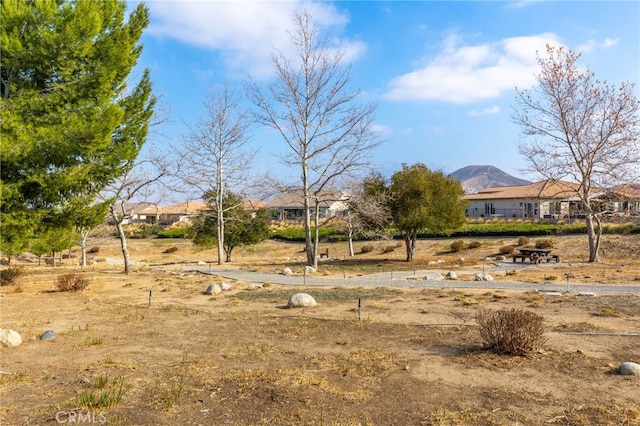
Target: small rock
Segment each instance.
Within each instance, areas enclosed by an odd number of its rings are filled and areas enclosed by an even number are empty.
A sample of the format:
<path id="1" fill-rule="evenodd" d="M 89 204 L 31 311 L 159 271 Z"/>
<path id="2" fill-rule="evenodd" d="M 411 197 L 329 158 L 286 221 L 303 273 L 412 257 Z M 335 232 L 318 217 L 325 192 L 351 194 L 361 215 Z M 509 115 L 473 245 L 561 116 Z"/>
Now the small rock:
<path id="1" fill-rule="evenodd" d="M 283 270 L 282 274 L 286 276 L 290 276 L 294 274 L 293 273 L 291 269 L 287 267 Z"/>
<path id="2" fill-rule="evenodd" d="M 315 268 L 311 266 L 306 266 L 305 269 L 305 274 L 309 275 L 311 274 L 315 274 L 317 272 Z"/>
<path id="3" fill-rule="evenodd" d="M 578 296 L 594 297 L 597 295 L 593 292 L 580 292 L 579 291 Z"/>
<path id="4" fill-rule="evenodd" d="M 423 279 L 429 281 L 439 281 L 443 280 L 443 275 L 437 272 L 432 272 L 434 273 L 428 273 L 424 275 Z"/>
<path id="5" fill-rule="evenodd" d="M 204 293 L 206 295 L 210 295 L 217 294 L 221 293 L 222 289 L 221 288 L 218 284 L 210 284 L 207 288 Z"/>
<path id="6" fill-rule="evenodd" d="M 451 280 L 455 280 L 459 277 L 457 275 L 454 271 L 450 271 L 446 274 L 446 278 Z"/>
<path id="7" fill-rule="evenodd" d="M 263 288 L 263 284 L 259 283 L 253 283 L 249 285 L 250 290 L 251 289 L 259 289 Z"/>
<path id="8" fill-rule="evenodd" d="M 639 364 L 632 362 L 623 362 L 618 368 L 618 370 L 619 374 L 624 375 L 640 375 L 640 364 Z"/>
<path id="9" fill-rule="evenodd" d="M 289 298 L 287 306 L 291 308 L 298 307 L 309 307 L 314 306 L 317 304 L 315 300 L 311 295 L 304 293 L 296 293 Z"/>
<path id="10" fill-rule="evenodd" d="M 478 273 L 474 278 L 475 281 L 493 281 L 494 279 L 490 274 L 486 273 Z"/>
<path id="11" fill-rule="evenodd" d="M 199 266 L 205 266 L 208 264 L 204 261 L 198 261 L 197 264 Z"/>
<path id="12" fill-rule="evenodd" d="M 499 255 L 497 256 L 496 257 L 496 261 L 505 261 L 506 259 L 507 258 L 503 255 Z"/>
<path id="13" fill-rule="evenodd" d="M 46 331 L 42 333 L 39 337 L 40 340 L 44 340 L 55 339 L 56 337 L 55 332 L 51 330 L 46 330 Z"/>
<path id="14" fill-rule="evenodd" d="M 233 287 L 230 284 L 226 283 L 222 283 L 221 282 L 220 287 L 222 291 L 227 291 L 231 289 Z"/>
<path id="15" fill-rule="evenodd" d="M 9 329 L 0 329 L 0 342 L 3 346 L 12 347 L 19 346 L 22 342 L 22 337 L 17 331 Z"/>

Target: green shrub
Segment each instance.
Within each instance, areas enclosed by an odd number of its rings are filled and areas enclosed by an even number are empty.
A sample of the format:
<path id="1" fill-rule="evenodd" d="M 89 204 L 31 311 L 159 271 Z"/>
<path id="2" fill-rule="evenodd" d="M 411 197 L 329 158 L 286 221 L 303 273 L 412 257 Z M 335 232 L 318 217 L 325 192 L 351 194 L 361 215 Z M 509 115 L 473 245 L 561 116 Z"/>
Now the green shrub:
<path id="1" fill-rule="evenodd" d="M 477 248 L 482 246 L 482 243 L 478 241 L 471 241 L 473 242 L 469 243 L 468 248 L 471 249 Z"/>
<path id="2" fill-rule="evenodd" d="M 518 237 L 517 246 L 525 247 L 528 243 L 529 244 L 530 239 L 526 236 L 520 236 Z"/>
<path id="3" fill-rule="evenodd" d="M 538 239 L 540 240 L 536 240 L 535 247 L 538 248 L 544 249 L 553 247 L 553 241 L 550 239 Z"/>
<path id="4" fill-rule="evenodd" d="M 526 356 L 546 342 L 544 335 L 546 330 L 543 317 L 533 312 L 512 308 L 498 311 L 482 309 L 476 315 L 476 320 L 478 324 L 484 347 L 496 353 L 513 355 Z"/>
<path id="5" fill-rule="evenodd" d="M 82 274 L 71 273 L 67 273 L 59 276 L 56 280 L 56 284 L 57 288 L 61 291 L 69 291 L 73 292 L 83 290 L 87 287 L 89 283 Z"/>
<path id="6" fill-rule="evenodd" d="M 185 238 L 188 233 L 190 232 L 191 228 L 187 227 L 183 228 L 175 228 L 164 230 L 158 231 L 157 234 L 158 238 Z"/>
<path id="7" fill-rule="evenodd" d="M 453 241 L 450 245 L 451 252 L 457 253 L 462 251 L 464 248 L 464 241 L 462 240 L 455 240 L 457 241 Z"/>
<path id="8" fill-rule="evenodd" d="M 505 245 L 505 246 L 500 247 L 499 252 L 502 255 L 509 255 L 514 253 L 515 249 L 513 246 L 509 245 Z"/>
<path id="9" fill-rule="evenodd" d="M 5 285 L 13 285 L 17 284 L 18 279 L 26 273 L 25 268 L 14 266 L 0 271 L 0 286 Z"/>

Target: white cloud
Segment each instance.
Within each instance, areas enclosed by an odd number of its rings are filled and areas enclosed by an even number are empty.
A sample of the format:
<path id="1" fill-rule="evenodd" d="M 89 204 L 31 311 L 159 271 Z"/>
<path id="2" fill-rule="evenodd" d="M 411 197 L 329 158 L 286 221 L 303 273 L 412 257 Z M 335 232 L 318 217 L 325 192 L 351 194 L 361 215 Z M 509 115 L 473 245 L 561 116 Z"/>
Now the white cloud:
<path id="1" fill-rule="evenodd" d="M 600 48 L 606 49 L 616 45 L 619 43 L 619 38 L 611 39 L 613 38 L 607 38 L 600 42 L 594 40 L 590 40 L 583 44 L 578 46 L 575 50 L 582 53 L 590 53 L 594 50 Z"/>
<path id="2" fill-rule="evenodd" d="M 528 87 L 535 83 L 535 75 L 538 69 L 536 58 L 537 52 L 544 53 L 546 44 L 559 45 L 558 37 L 553 34 L 546 33 L 537 35 L 508 38 L 497 43 L 472 46 L 459 46 L 460 40 L 454 36 L 445 40 L 445 48 L 439 55 L 427 61 L 423 68 L 393 78 L 385 98 L 392 100 L 433 100 L 461 104 L 496 98 L 508 91 L 513 90 L 515 86 L 522 88 Z"/>
<path id="3" fill-rule="evenodd" d="M 291 52 L 290 33 L 292 23 L 293 11 L 303 5 L 312 8 L 315 22 L 321 29 L 340 29 L 348 23 L 349 17 L 340 13 L 331 4 L 319 3 L 306 3 L 301 0 L 236 2 L 211 0 L 207 1 L 152 1 L 147 3 L 151 14 L 151 21 L 147 34 L 154 37 L 174 39 L 188 45 L 205 48 L 219 53 L 228 68 L 228 72 L 252 75 L 256 78 L 263 78 L 272 72 L 271 56 L 276 49 L 284 53 Z M 345 58 L 352 59 L 362 54 L 364 43 L 336 39 L 335 44 L 345 51 Z"/>
<path id="4" fill-rule="evenodd" d="M 476 109 L 471 110 L 469 113 L 470 116 L 480 116 L 498 114 L 501 110 L 499 106 L 491 106 L 493 107 L 488 107 L 480 110 Z"/>

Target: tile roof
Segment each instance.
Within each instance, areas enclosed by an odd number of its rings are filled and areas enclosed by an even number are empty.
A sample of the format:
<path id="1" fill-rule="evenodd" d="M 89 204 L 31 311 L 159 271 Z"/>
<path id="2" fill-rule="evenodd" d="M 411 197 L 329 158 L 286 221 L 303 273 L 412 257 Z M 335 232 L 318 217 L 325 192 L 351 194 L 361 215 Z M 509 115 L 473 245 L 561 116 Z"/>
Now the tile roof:
<path id="1" fill-rule="evenodd" d="M 579 184 L 564 181 L 560 181 L 548 179 L 543 181 L 523 185 L 507 186 L 487 188 L 476 193 L 464 195 L 466 199 L 471 200 L 500 199 L 563 199 L 575 196 L 580 187 Z"/>

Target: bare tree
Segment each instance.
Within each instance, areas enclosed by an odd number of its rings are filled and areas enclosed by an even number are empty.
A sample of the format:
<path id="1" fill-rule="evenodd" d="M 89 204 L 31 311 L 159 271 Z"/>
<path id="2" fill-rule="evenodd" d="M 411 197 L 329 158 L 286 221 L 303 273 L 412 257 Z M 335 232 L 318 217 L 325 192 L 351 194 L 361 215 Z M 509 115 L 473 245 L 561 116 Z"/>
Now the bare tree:
<path id="1" fill-rule="evenodd" d="M 346 229 L 348 237 L 348 246 L 349 256 L 354 256 L 353 239 L 356 237 L 361 237 L 370 238 L 379 236 L 392 224 L 392 219 L 389 207 L 389 198 L 386 190 L 371 190 L 371 183 L 377 179 L 384 183 L 384 178 L 379 173 L 375 173 L 363 181 L 353 181 L 349 186 L 349 197 L 346 201 L 348 208 L 346 214 Z"/>
<path id="2" fill-rule="evenodd" d="M 639 101 L 634 94 L 635 84 L 623 83 L 618 86 L 597 79 L 593 72 L 578 65 L 580 54 L 570 50 L 547 46 L 547 58 L 537 57 L 541 69 L 537 79 L 538 85 L 530 90 L 518 90 L 517 101 L 519 107 L 513 117 L 513 121 L 522 126 L 524 136 L 531 138 L 520 143 L 519 150 L 528 162 L 530 169 L 549 179 L 574 181 L 580 185 L 576 192 L 585 210 L 590 262 L 599 262 L 599 250 L 602 232 L 601 220 L 592 195 L 608 186 L 623 181 L 631 181 L 637 176 L 640 159 Z"/>
<path id="3" fill-rule="evenodd" d="M 213 201 L 213 212 L 217 219 L 217 233 L 218 265 L 224 261 L 224 233 L 225 211 L 239 207 L 223 205 L 225 193 L 230 190 L 242 195 L 250 181 L 247 174 L 255 156 L 255 151 L 248 148 L 249 138 L 248 132 L 251 122 L 246 112 L 240 109 L 238 96 L 225 85 L 222 89 L 212 90 L 204 103 L 204 112 L 182 142 L 179 152 L 184 164 L 177 176 L 192 190 L 197 189 L 203 196 L 207 193 L 207 200 Z"/>
<path id="4" fill-rule="evenodd" d="M 128 213 L 126 208 L 127 204 L 133 201 L 148 198 L 153 191 L 153 186 L 160 183 L 163 178 L 169 176 L 169 168 L 167 163 L 160 157 L 150 155 L 149 157 L 141 160 L 131 161 L 130 166 L 126 167 L 126 172 L 103 191 L 100 196 L 104 200 L 109 201 L 109 216 L 116 229 L 120 241 L 124 264 L 124 271 L 127 275 L 131 269 L 131 263 L 126 234 L 123 225 Z"/>
<path id="5" fill-rule="evenodd" d="M 294 12 L 295 26 L 290 38 L 295 48 L 295 55 L 290 59 L 281 52 L 275 52 L 272 58 L 276 73 L 275 79 L 263 91 L 254 80 L 247 86 L 247 95 L 256 107 L 257 121 L 280 133 L 288 148 L 288 153 L 279 157 L 284 164 L 299 169 L 301 181 L 298 189 L 302 191 L 305 215 L 304 220 L 307 264 L 316 267 L 319 223 L 319 198 L 321 193 L 332 188 L 340 178 L 368 168 L 371 150 L 380 143 L 373 125 L 375 103 L 357 103 L 361 91 L 348 89 L 351 78 L 350 67 L 345 62 L 344 52 L 330 44 L 330 39 L 321 37 L 308 9 Z"/>

